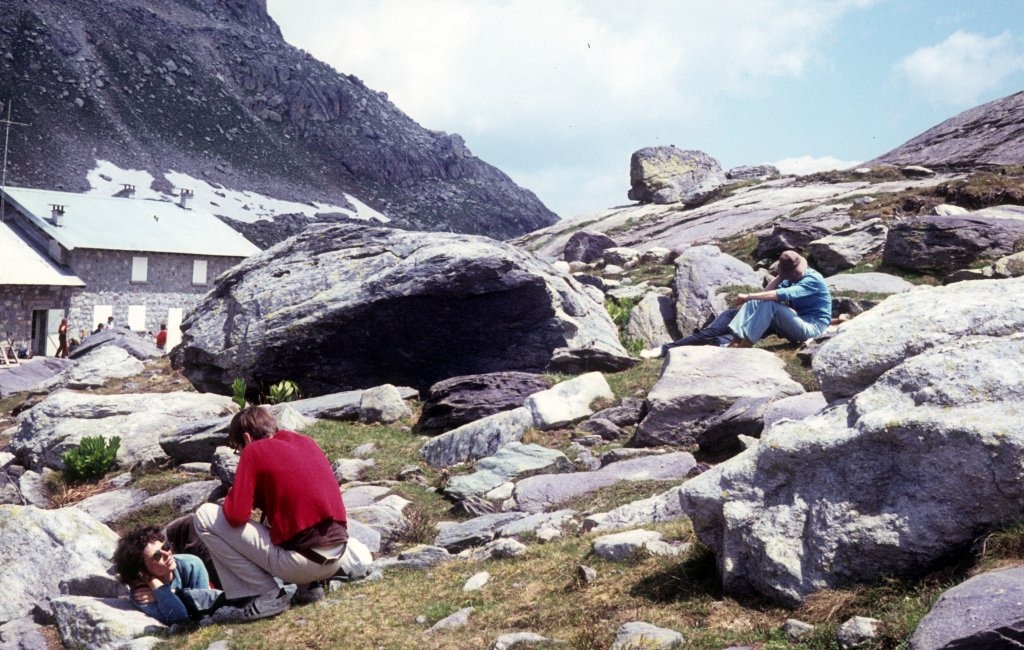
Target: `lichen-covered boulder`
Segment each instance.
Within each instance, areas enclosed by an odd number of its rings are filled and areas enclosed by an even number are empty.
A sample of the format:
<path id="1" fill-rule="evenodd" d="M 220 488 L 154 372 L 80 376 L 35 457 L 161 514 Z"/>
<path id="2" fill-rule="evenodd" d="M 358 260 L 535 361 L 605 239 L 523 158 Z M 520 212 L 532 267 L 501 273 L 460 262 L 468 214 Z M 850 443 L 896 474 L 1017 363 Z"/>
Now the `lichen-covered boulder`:
<path id="1" fill-rule="evenodd" d="M 563 250 L 563 259 L 567 262 L 576 262 L 589 263 L 601 260 L 605 249 L 616 247 L 617 243 L 605 234 L 586 231 L 578 231 L 571 236 L 566 243 Z"/>
<path id="2" fill-rule="evenodd" d="M 199 389 L 227 393 L 234 378 L 242 377 L 251 386 L 268 385 L 284 379 L 294 380 L 310 395 L 388 384 L 409 385 L 424 391 L 441 379 L 462 375 L 511 370 L 538 372 L 547 368 L 557 350 L 596 354 L 594 362 L 631 361 L 607 312 L 584 291 L 581 285 L 528 252 L 482 237 L 444 233 L 413 232 L 348 224 L 317 225 L 247 260 L 219 278 L 212 291 L 193 310 L 182 325 L 183 341 L 175 350 L 175 361 Z"/>
<path id="3" fill-rule="evenodd" d="M 830 233 L 829 229 L 803 222 L 786 220 L 774 224 L 770 233 L 758 237 L 758 241 L 755 254 L 758 259 L 775 259 L 783 252 L 787 250 L 794 250 L 802 253 L 806 253 L 809 242 L 826 236 Z"/>
<path id="4" fill-rule="evenodd" d="M 38 604 L 45 611 L 49 609 L 49 600 L 63 594 L 103 597 L 119 595 L 122 589 L 118 580 L 109 573 L 113 553 L 118 537 L 113 531 L 86 513 L 75 508 L 44 510 L 31 506 L 0 505 L 0 594 L 0 624 L 28 615 Z"/>
<path id="5" fill-rule="evenodd" d="M 682 337 L 690 334 L 729 307 L 724 294 L 718 291 L 726 286 L 741 286 L 757 289 L 762 286 L 761 278 L 749 265 L 723 252 L 715 246 L 706 245 L 688 248 L 676 258 L 674 284 L 676 297 L 675 314 L 677 328 Z"/>
<path id="6" fill-rule="evenodd" d="M 757 593 L 787 605 L 797 605 L 813 591 L 917 572 L 965 547 L 993 525 L 1024 514 L 1024 390 L 1018 378 L 1024 376 L 1024 333 L 997 336 L 971 336 L 936 346 L 899 363 L 850 400 L 800 421 L 778 422 L 764 433 L 759 444 L 683 484 L 680 500 L 700 539 L 715 552 L 726 593 Z"/>
<path id="7" fill-rule="evenodd" d="M 813 358 L 813 368 L 828 401 L 853 395 L 871 384 L 886 371 L 920 352 L 969 336 L 1004 336 L 1012 332 L 1024 331 L 1024 278 L 1013 279 L 977 281 L 919 290 L 891 296 L 877 306 L 843 325 Z"/>
<path id="8" fill-rule="evenodd" d="M 645 203 L 666 204 L 701 200 L 725 184 L 726 179 L 719 162 L 711 156 L 701 151 L 680 149 L 674 146 L 660 146 L 640 149 L 632 154 L 630 166 L 631 188 L 628 193 L 628 199 Z"/>
<path id="9" fill-rule="evenodd" d="M 883 251 L 889 228 L 879 217 L 854 224 L 810 242 L 805 247 L 816 269 L 826 276 L 855 267 L 870 256 L 877 256 Z"/>
<path id="10" fill-rule="evenodd" d="M 128 467 L 141 462 L 162 462 L 168 458 L 160 446 L 160 436 L 175 431 L 187 423 L 229 415 L 239 410 L 229 397 L 187 392 L 98 395 L 61 390 L 18 416 L 10 448 L 22 464 L 33 469 L 50 468 L 63 469 L 62 454 L 79 443 L 81 438 L 99 436 L 109 439 L 116 436 L 121 439 L 116 461 L 120 467 Z"/>

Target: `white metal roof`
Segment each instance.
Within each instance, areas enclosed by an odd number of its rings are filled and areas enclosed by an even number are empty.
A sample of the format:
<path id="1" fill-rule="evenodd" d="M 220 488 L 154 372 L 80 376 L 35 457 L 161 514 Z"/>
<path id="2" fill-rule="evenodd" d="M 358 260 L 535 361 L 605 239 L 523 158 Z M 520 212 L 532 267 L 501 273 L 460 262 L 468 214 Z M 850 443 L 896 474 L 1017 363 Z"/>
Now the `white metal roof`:
<path id="1" fill-rule="evenodd" d="M 7 187 L 7 199 L 35 224 L 69 250 L 78 248 L 217 256 L 247 257 L 260 250 L 236 231 L 213 215 L 205 212 L 182 208 L 175 202 L 101 196 L 34 189 Z M 50 220 L 53 204 L 65 206 L 63 226 L 55 226 Z"/>
<path id="2" fill-rule="evenodd" d="M 38 251 L 25 241 L 12 227 L 10 223 L 0 221 L 0 285 L 74 286 L 85 286 L 84 282 L 76 276 L 61 269 L 46 255 Z"/>

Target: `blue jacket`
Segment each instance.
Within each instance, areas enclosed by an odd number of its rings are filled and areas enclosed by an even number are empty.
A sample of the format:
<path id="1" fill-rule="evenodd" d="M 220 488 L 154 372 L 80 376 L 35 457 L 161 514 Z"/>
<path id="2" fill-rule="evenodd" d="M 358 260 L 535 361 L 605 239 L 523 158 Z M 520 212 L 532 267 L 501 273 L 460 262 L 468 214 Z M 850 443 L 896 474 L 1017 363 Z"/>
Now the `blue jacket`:
<path id="1" fill-rule="evenodd" d="M 801 279 L 794 284 L 785 279 L 776 290 L 779 301 L 788 303 L 797 313 L 800 318 L 806 322 L 819 325 L 823 331 L 831 323 L 832 315 L 832 301 L 829 289 L 820 273 L 812 269 L 808 268 Z"/>

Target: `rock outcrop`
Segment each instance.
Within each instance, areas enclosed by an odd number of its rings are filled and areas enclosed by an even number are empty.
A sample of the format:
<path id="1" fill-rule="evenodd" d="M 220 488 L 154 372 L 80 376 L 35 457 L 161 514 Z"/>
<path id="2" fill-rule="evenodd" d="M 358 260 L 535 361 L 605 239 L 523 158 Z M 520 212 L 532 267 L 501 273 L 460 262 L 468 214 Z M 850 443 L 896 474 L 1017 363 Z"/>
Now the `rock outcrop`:
<path id="1" fill-rule="evenodd" d="M 992 525 L 1024 514 L 1024 423 L 1020 377 L 1024 375 L 1024 336 L 1003 322 L 999 331 L 943 343 L 935 340 L 920 353 L 900 361 L 849 401 L 798 422 L 779 422 L 763 434 L 759 444 L 682 485 L 681 502 L 701 540 L 714 551 L 727 593 L 757 593 L 787 605 L 797 605 L 813 591 L 921 571 L 965 547 Z M 884 342 L 895 324 L 873 332 Z"/>
<path id="2" fill-rule="evenodd" d="M 94 395 L 61 390 L 19 416 L 10 446 L 11 450 L 25 466 L 34 469 L 45 467 L 60 469 L 64 467 L 60 456 L 86 436 L 121 437 L 117 459 L 119 466 L 128 467 L 141 462 L 162 461 L 168 459 L 160 446 L 160 436 L 174 431 L 186 423 L 226 415 L 237 411 L 237 406 L 227 397 L 184 392 L 149 394 Z"/>
<path id="3" fill-rule="evenodd" d="M 989 261 L 1021 250 L 1024 245 L 1024 209 L 1017 206 L 1006 206 L 1002 208 L 992 208 L 961 216 L 931 216 L 896 222 L 890 226 L 883 253 L 883 262 L 894 267 L 939 275 L 970 266 L 979 261 Z"/>
<path id="4" fill-rule="evenodd" d="M 1005 280 L 990 280 L 955 284 L 894 295 L 872 309 L 843 325 L 836 336 L 829 340 L 814 357 L 813 368 L 828 401 L 854 395 L 870 385 L 884 373 L 909 358 L 926 350 L 968 337 L 997 337 L 1024 330 L 1024 278 Z"/>
<path id="5" fill-rule="evenodd" d="M 0 624 L 28 615 L 37 604 L 45 611 L 49 610 L 49 600 L 63 594 L 97 596 L 119 596 L 123 587 L 108 572 L 118 537 L 114 532 L 87 514 L 74 508 L 43 510 L 30 506 L 0 505 L 0 581 Z M 26 555 L 31 555 L 31 562 L 26 561 Z"/>
<path id="6" fill-rule="evenodd" d="M 628 199 L 644 203 L 667 204 L 685 202 L 697 202 L 706 198 L 725 183 L 725 176 L 718 161 L 704 152 L 693 150 L 682 150 L 674 146 L 660 146 L 641 149 L 632 154 L 630 165 L 631 188 L 628 193 Z"/>
<path id="7" fill-rule="evenodd" d="M 450 230 L 507 238 L 553 223 L 557 218 L 532 193 L 517 186 L 506 174 L 474 157 L 460 136 L 423 128 L 389 101 L 386 93 L 371 89 L 355 76 L 343 74 L 284 41 L 263 0 L 207 0 L 165 3 L 159 10 L 136 0 L 83 0 L 70 4 L 58 0 L 6 4 L 0 39 L 0 98 L 16 98 L 13 117 L 34 127 L 12 131 L 12 171 L 22 185 L 81 191 L 90 189 L 85 177 L 99 159 L 112 162 L 122 169 L 148 170 L 168 192 L 171 184 L 163 175 L 173 170 L 233 190 L 257 192 L 284 199 L 347 206 L 352 195 L 393 220 L 400 227 L 422 230 Z M 279 231 L 268 239 L 280 242 Z"/>
<path id="8" fill-rule="evenodd" d="M 1024 163 L 1024 92 L 1014 94 L 970 109 L 943 122 L 906 142 L 895 149 L 865 164 L 869 166 L 881 164 L 904 165 L 922 165 L 937 169 L 971 169 L 984 166 L 1011 165 Z"/>
<path id="9" fill-rule="evenodd" d="M 183 342 L 175 350 L 175 361 L 193 383 L 203 390 L 227 393 L 234 378 L 242 377 L 253 387 L 290 379 L 313 395 L 388 383 L 410 385 L 424 391 L 439 380 L 456 376 L 501 371 L 541 372 L 558 356 L 581 355 L 600 369 L 602 362 L 632 363 L 608 314 L 578 284 L 531 255 L 493 240 L 465 235 L 409 232 L 391 229 L 317 225 L 230 270 L 182 324 Z"/>
<path id="10" fill-rule="evenodd" d="M 1019 605 L 1024 599 L 1024 568 L 1017 567 L 978 575 L 944 592 L 926 616 L 922 618 L 910 641 L 910 650 L 980 650 L 988 648 L 1012 648 L 1019 645 L 1024 631 L 1024 616 Z"/>

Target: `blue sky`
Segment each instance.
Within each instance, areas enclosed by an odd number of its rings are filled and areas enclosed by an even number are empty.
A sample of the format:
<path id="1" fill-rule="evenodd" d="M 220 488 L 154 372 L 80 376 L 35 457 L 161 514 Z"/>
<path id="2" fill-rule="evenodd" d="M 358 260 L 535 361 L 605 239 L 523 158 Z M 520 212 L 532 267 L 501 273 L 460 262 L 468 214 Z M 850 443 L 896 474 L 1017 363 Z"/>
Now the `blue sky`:
<path id="1" fill-rule="evenodd" d="M 962 110 L 1024 89 L 1024 0 L 635 0 L 627 4 L 618 0 L 268 0 L 268 9 L 290 43 L 387 94 L 397 106 L 426 128 L 461 134 L 474 154 L 503 170 L 565 218 L 627 203 L 630 153 L 642 147 L 667 144 L 706 151 L 728 167 L 769 162 L 787 171 L 804 172 L 861 162 L 881 154 Z"/>

